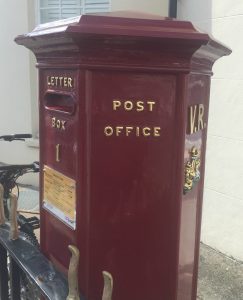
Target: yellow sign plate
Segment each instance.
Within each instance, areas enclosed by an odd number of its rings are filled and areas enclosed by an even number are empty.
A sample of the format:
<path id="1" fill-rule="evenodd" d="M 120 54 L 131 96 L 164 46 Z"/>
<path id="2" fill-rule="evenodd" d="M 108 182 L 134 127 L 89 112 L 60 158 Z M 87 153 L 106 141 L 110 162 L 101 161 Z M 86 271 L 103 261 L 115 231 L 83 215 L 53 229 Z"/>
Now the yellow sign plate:
<path id="1" fill-rule="evenodd" d="M 43 206 L 53 214 L 70 226 L 75 230 L 76 220 L 76 181 L 51 168 L 47 166 L 44 166 L 44 193 Z"/>

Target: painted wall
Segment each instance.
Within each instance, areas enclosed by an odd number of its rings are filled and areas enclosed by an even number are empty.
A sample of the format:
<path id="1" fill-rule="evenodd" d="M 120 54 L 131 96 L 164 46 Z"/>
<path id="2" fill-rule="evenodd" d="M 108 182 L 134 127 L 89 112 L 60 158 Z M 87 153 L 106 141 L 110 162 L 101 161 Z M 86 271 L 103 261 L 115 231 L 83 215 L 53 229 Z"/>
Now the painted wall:
<path id="1" fill-rule="evenodd" d="M 119 0 L 111 0 L 111 7 L 112 11 L 125 10 L 129 10 L 143 12 L 165 16 L 168 16 L 168 6 L 169 0 Z"/>
<path id="2" fill-rule="evenodd" d="M 208 128 L 207 160 L 206 165 L 206 178 L 204 196 L 204 203 L 202 233 L 202 241 L 212 247 L 235 258 L 243 261 L 243 241 L 242 237 L 243 227 L 243 220 L 242 216 L 243 208 L 243 94 L 243 42 L 242 38 L 243 34 L 243 4 L 242 0 L 218 0 L 214 1 L 204 0 L 179 0 L 178 7 L 178 18 L 192 20 L 196 26 L 212 33 L 214 37 L 233 49 L 231 56 L 220 59 L 215 65 L 213 70 L 214 74 L 212 82 L 210 112 Z"/>
<path id="3" fill-rule="evenodd" d="M 29 9 L 28 2 L 31 3 L 31 1 L 23 0 L 12 0 L 10 1 L 0 1 L 0 9 L 1 13 L 0 24 L 0 67 L 1 65 L 0 80 L 1 93 L 0 100 L 0 135 L 16 133 L 32 133 L 32 128 L 31 111 L 32 107 L 31 100 L 31 92 L 32 88 L 30 80 L 30 56 L 29 51 L 15 44 L 14 39 L 17 35 L 28 31 L 30 25 L 28 15 Z M 38 159 L 38 149 L 30 147 L 24 142 L 7 143 L 9 142 L 0 142 L 0 161 L 11 163 L 30 163 Z M 25 182 L 29 184 L 38 184 L 38 176 L 25 176 Z"/>

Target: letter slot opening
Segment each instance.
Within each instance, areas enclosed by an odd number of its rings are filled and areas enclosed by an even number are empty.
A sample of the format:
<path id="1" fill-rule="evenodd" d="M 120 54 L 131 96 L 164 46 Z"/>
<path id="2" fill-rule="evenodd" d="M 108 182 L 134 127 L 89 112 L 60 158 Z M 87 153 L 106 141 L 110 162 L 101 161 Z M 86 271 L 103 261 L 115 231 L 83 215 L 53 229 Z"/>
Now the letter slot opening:
<path id="1" fill-rule="evenodd" d="M 45 108 L 48 110 L 53 111 L 59 112 L 67 114 L 73 114 L 75 110 L 75 103 L 73 97 L 69 94 L 48 92 L 45 96 L 44 99 Z"/>

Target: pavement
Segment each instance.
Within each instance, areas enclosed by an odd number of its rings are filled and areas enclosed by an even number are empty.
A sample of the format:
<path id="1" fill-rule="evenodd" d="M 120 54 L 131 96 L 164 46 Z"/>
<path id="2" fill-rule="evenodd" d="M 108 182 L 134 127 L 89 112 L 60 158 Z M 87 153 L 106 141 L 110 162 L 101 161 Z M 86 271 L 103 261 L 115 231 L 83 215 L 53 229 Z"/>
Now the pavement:
<path id="1" fill-rule="evenodd" d="M 200 252 L 199 277 L 198 282 L 198 300 L 243 300 L 243 262 L 235 260 L 231 257 L 229 257 L 206 245 L 201 243 Z M 19 201 L 18 206 L 20 210 L 26 210 L 34 213 L 39 211 L 39 207 L 38 190 L 28 187 L 20 187 Z"/>
<path id="2" fill-rule="evenodd" d="M 19 210 L 26 210 L 36 212 L 40 211 L 39 210 L 39 190 L 31 186 L 19 186 L 19 190 L 18 207 Z"/>
<path id="3" fill-rule="evenodd" d="M 236 261 L 232 258 L 225 255 L 213 249 L 206 245 L 201 244 L 200 251 L 199 279 L 198 282 L 198 299 L 203 300 L 243 300 L 243 262 Z"/>

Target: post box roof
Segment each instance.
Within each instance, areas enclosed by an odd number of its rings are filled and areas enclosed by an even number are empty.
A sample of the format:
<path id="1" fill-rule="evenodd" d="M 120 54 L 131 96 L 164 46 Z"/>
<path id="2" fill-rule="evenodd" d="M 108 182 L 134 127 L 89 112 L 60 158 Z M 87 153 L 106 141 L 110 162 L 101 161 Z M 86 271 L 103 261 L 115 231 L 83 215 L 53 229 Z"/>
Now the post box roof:
<path id="1" fill-rule="evenodd" d="M 132 12 L 122 11 L 100 14 L 96 14 L 82 15 L 78 17 L 66 19 L 40 25 L 31 32 L 27 34 L 18 36 L 15 40 L 17 43 L 25 46 L 33 51 L 37 57 L 44 53 L 50 52 L 65 51 L 76 50 L 82 48 L 83 41 L 91 40 L 97 40 L 111 43 L 128 42 L 131 46 L 132 41 L 141 47 L 141 40 L 154 45 L 159 49 L 166 49 L 168 53 L 172 48 L 174 52 L 187 52 L 187 58 L 192 57 L 201 47 L 200 54 L 210 60 L 210 66 L 221 56 L 230 54 L 231 50 L 214 39 L 207 34 L 195 28 L 191 22 L 168 18 L 155 15 Z"/>
<path id="2" fill-rule="evenodd" d="M 123 36 L 159 38 L 175 39 L 177 38 L 182 39 L 199 40 L 204 44 L 208 42 L 208 35 L 195 29 L 191 23 L 187 21 L 178 21 L 180 20 L 149 14 L 121 11 L 119 12 L 115 12 L 100 14 L 93 14 L 81 15 L 81 16 L 43 24 L 38 26 L 30 33 L 16 38 L 17 43 L 18 42 L 25 37 L 37 37 L 41 35 L 57 34 L 62 32 L 75 33 L 82 35 L 92 34 L 93 35 L 108 35 Z"/>

